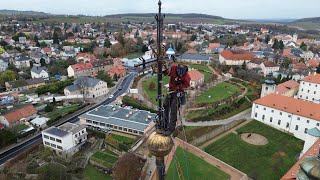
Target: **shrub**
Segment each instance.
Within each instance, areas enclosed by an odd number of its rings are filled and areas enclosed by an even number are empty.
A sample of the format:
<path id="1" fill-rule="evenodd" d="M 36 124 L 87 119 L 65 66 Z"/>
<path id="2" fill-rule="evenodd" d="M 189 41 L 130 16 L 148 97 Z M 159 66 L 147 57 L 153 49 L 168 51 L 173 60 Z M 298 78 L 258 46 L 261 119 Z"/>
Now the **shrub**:
<path id="1" fill-rule="evenodd" d="M 53 111 L 53 106 L 51 105 L 47 105 L 44 109 L 45 112 L 49 112 Z"/>

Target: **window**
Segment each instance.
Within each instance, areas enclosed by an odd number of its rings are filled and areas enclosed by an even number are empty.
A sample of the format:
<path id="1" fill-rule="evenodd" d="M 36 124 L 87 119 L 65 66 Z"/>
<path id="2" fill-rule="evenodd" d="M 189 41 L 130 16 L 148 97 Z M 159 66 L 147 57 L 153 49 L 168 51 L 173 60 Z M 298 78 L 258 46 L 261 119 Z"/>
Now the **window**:
<path id="1" fill-rule="evenodd" d="M 92 123 L 92 121 L 90 120 L 86 120 L 87 123 Z"/>
<path id="2" fill-rule="evenodd" d="M 307 124 L 308 123 L 311 121 L 307 120 Z"/>
<path id="3" fill-rule="evenodd" d="M 137 134 L 138 132 L 135 130 L 132 132 Z"/>
<path id="4" fill-rule="evenodd" d="M 309 83 L 309 86 L 311 86 L 311 83 Z"/>
<path id="5" fill-rule="evenodd" d="M 318 126 L 319 126 L 319 123 L 315 124 Z"/>
<path id="6" fill-rule="evenodd" d="M 122 127 L 119 127 L 119 130 L 122 130 Z"/>
<path id="7" fill-rule="evenodd" d="M 291 118 L 291 115 L 288 115 L 289 118 Z"/>
<path id="8" fill-rule="evenodd" d="M 143 135 L 143 132 L 139 131 L 139 134 L 142 135 Z"/>
<path id="9" fill-rule="evenodd" d="M 266 110 L 266 108 L 263 109 Z"/>
<path id="10" fill-rule="evenodd" d="M 300 126 L 296 125 L 295 130 L 297 131 L 299 127 Z"/>
<path id="11" fill-rule="evenodd" d="M 100 126 L 105 126 L 105 123 L 100 123 Z"/>
<path id="12" fill-rule="evenodd" d="M 274 110 L 271 110 L 272 113 L 274 113 Z"/>
<path id="13" fill-rule="evenodd" d="M 303 88 L 301 90 L 303 93 Z"/>
<path id="14" fill-rule="evenodd" d="M 45 145 L 51 146 L 50 145 L 50 143 L 45 141 Z"/>
<path id="15" fill-rule="evenodd" d="M 305 133 L 307 133 L 308 128 L 305 128 L 304 134 Z"/>
<path id="16" fill-rule="evenodd" d="M 308 90 L 308 94 L 310 91 L 311 90 Z"/>
<path id="17" fill-rule="evenodd" d="M 273 118 L 271 116 L 270 118 L 270 122 L 272 122 Z"/>
<path id="18" fill-rule="evenodd" d="M 78 134 L 75 134 L 76 139 L 78 136 Z"/>
<path id="19" fill-rule="evenodd" d="M 114 126 L 114 129 L 118 129 L 118 127 L 116 126 Z"/>
<path id="20" fill-rule="evenodd" d="M 56 139 L 56 140 L 58 143 L 62 143 L 62 141 L 60 139 Z"/>
<path id="21" fill-rule="evenodd" d="M 300 98 L 302 98 L 302 95 L 300 95 Z"/>
<path id="22" fill-rule="evenodd" d="M 258 105 L 256 105 L 256 108 L 258 108 Z"/>
<path id="23" fill-rule="evenodd" d="M 289 123 L 287 123 L 286 128 L 289 128 Z"/>
<path id="24" fill-rule="evenodd" d="M 263 115 L 262 118 L 263 121 L 265 119 L 265 115 Z"/>
<path id="25" fill-rule="evenodd" d="M 55 138 L 51 137 L 50 136 L 50 140 L 55 141 Z"/>
<path id="26" fill-rule="evenodd" d="M 129 129 L 128 132 L 132 132 L 132 129 Z"/>
<path id="27" fill-rule="evenodd" d="M 305 84 L 305 82 L 302 83 Z"/>
<path id="28" fill-rule="evenodd" d="M 44 138 L 49 139 L 49 136 L 45 135 L 44 134 Z"/>
<path id="29" fill-rule="evenodd" d="M 282 112 L 280 112 L 280 115 L 282 115 Z"/>
<path id="30" fill-rule="evenodd" d="M 51 146 L 55 148 L 56 148 L 56 145 L 51 143 Z"/>
<path id="31" fill-rule="evenodd" d="M 84 134 L 84 130 L 82 130 L 82 134 Z"/>
<path id="32" fill-rule="evenodd" d="M 300 120 L 300 117 L 297 117 L 297 120 Z"/>
<path id="33" fill-rule="evenodd" d="M 93 120 L 93 124 L 98 124 L 98 122 L 94 121 Z"/>
<path id="34" fill-rule="evenodd" d="M 127 131 L 127 128 L 124 128 L 124 131 Z"/>
<path id="35" fill-rule="evenodd" d="M 62 147 L 61 146 L 57 146 L 58 149 L 62 150 Z"/>
<path id="36" fill-rule="evenodd" d="M 306 96 L 306 99 L 308 99 L 308 96 Z"/>
<path id="37" fill-rule="evenodd" d="M 257 117 L 257 113 L 255 113 L 255 117 Z"/>
<path id="38" fill-rule="evenodd" d="M 278 125 L 282 124 L 281 123 L 281 120 L 278 120 Z"/>
<path id="39" fill-rule="evenodd" d="M 316 94 L 316 91 L 314 91 L 314 94 Z"/>

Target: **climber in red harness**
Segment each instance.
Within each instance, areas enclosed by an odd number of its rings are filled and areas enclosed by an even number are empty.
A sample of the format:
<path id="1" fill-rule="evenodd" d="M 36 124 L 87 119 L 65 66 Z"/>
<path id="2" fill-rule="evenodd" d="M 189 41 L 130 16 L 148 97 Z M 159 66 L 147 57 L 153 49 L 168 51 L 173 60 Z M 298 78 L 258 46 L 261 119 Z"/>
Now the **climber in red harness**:
<path id="1" fill-rule="evenodd" d="M 185 103 L 185 89 L 189 88 L 191 79 L 189 74 L 188 72 L 188 68 L 186 65 L 178 64 L 180 65 L 174 64 L 173 64 L 170 69 L 165 71 L 164 74 L 170 76 L 169 87 L 169 92 L 164 102 L 164 118 L 163 116 L 164 124 L 164 129 L 162 132 L 163 135 L 167 135 L 167 136 L 171 135 L 174 131 L 176 127 L 177 117 L 177 113 L 180 107 L 180 105 L 184 105 Z"/>

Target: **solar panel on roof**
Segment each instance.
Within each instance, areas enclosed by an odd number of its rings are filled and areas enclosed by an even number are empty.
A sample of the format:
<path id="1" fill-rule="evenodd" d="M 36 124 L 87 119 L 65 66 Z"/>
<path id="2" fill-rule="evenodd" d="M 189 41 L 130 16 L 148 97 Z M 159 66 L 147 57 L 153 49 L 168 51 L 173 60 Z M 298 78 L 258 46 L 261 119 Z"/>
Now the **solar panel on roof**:
<path id="1" fill-rule="evenodd" d="M 55 127 L 53 128 L 52 128 L 46 131 L 46 132 L 56 136 L 62 137 L 68 134 L 68 132 L 61 130 Z"/>

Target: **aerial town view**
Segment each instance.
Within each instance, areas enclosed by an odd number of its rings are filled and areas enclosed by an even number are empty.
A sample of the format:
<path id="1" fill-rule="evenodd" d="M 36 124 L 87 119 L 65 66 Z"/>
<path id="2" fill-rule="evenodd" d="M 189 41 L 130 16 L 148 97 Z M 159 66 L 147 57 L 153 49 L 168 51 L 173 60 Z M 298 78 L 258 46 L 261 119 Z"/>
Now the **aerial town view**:
<path id="1" fill-rule="evenodd" d="M 301 2 L 286 0 L 279 1 L 235 0 L 224 1 L 192 0 L 140 0 L 136 1 L 68 0 L 43 1 L 39 0 L 5 0 L 0 7 L 0 180 L 175 180 L 320 180 L 320 8 L 316 0 Z"/>

